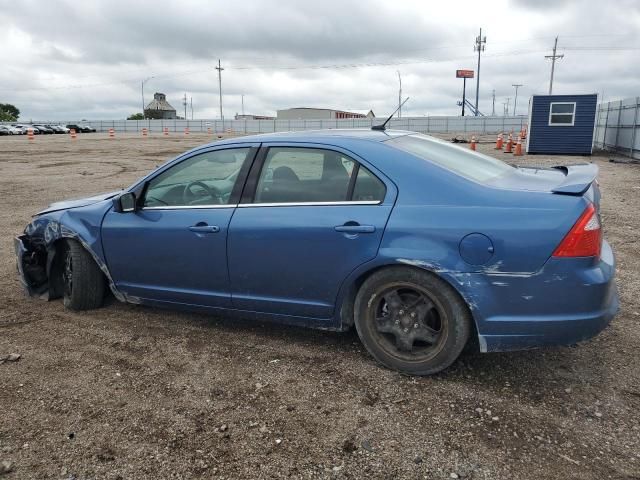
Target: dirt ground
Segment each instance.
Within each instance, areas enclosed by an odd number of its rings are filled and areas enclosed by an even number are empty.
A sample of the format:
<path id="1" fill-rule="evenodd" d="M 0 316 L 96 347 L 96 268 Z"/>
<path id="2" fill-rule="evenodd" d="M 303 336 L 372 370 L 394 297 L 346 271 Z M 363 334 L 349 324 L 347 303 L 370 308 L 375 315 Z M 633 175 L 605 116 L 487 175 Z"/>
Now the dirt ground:
<path id="1" fill-rule="evenodd" d="M 0 470 L 12 463 L 3 479 L 54 478 L 83 479 L 236 478 L 314 478 L 640 479 L 640 297 L 638 231 L 640 227 L 640 166 L 609 163 L 605 155 L 590 158 L 599 165 L 604 227 L 617 255 L 621 312 L 601 335 L 579 346 L 500 354 L 465 353 L 447 372 L 430 378 L 409 378 L 380 367 L 368 356 L 355 333 L 330 333 L 125 305 L 112 299 L 105 308 L 85 313 L 66 312 L 61 303 L 26 299 L 17 280 L 12 240 L 28 224 L 31 215 L 51 202 L 121 188 L 178 153 L 207 141 L 204 135 L 141 138 L 121 135 L 111 140 L 101 133 L 80 135 L 74 143 L 66 136 L 41 136 L 30 144 L 25 137 L 0 137 L 0 357 L 13 352 L 21 354 L 20 361 L 0 364 Z M 581 162 L 589 158 L 525 156 L 516 161 L 525 164 L 565 164 Z M 479 149 L 495 154 L 488 142 Z"/>

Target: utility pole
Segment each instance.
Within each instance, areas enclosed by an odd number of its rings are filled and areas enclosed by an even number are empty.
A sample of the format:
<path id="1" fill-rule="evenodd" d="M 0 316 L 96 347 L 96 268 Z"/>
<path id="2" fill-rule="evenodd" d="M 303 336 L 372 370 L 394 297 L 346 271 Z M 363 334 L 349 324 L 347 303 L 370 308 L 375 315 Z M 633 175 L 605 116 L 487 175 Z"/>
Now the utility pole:
<path id="1" fill-rule="evenodd" d="M 401 111 L 402 101 L 402 83 L 400 71 L 397 71 L 399 81 L 398 102 L 399 107 L 398 108 L 398 118 L 401 118 L 402 110 Z"/>
<path id="2" fill-rule="evenodd" d="M 241 97 L 241 113 L 244 118 L 244 94 L 242 94 Z"/>
<path id="3" fill-rule="evenodd" d="M 509 97 L 507 97 L 506 108 L 506 116 L 509 116 L 509 112 L 510 102 L 511 98 Z"/>
<path id="4" fill-rule="evenodd" d="M 184 112 L 184 119 L 187 120 L 187 96 L 185 91 L 183 98 L 183 102 Z"/>
<path id="5" fill-rule="evenodd" d="M 554 71 L 555 65 L 555 61 L 564 57 L 564 54 L 556 55 L 557 50 L 558 36 L 556 36 L 554 44 L 553 51 L 552 55 L 545 56 L 545 58 L 550 58 L 552 61 L 549 89 L 549 95 L 552 95 L 553 87 Z"/>
<path id="6" fill-rule="evenodd" d="M 482 38 L 482 29 L 480 28 L 479 36 L 475 39 L 474 51 L 478 51 L 478 60 L 477 69 L 476 88 L 475 111 L 475 116 L 478 116 L 479 96 L 480 70 L 481 52 L 485 50 L 486 44 L 486 36 Z"/>
<path id="7" fill-rule="evenodd" d="M 219 58 L 218 62 L 218 66 L 214 68 L 218 71 L 219 89 L 219 101 L 220 115 L 221 121 L 223 118 L 222 101 L 222 97 L 221 76 L 221 72 L 225 69 L 221 67 L 221 62 Z"/>
<path id="8" fill-rule="evenodd" d="M 518 88 L 524 85 L 522 84 L 512 84 L 513 87 L 515 87 L 515 96 L 514 103 L 513 116 L 517 115 L 516 114 L 517 104 L 518 92 Z"/>
<path id="9" fill-rule="evenodd" d="M 495 89 L 493 89 L 492 92 L 492 116 L 495 116 Z"/>
<path id="10" fill-rule="evenodd" d="M 194 119 L 193 104 L 192 97 L 190 97 L 190 105 L 191 113 L 191 117 L 192 121 Z"/>

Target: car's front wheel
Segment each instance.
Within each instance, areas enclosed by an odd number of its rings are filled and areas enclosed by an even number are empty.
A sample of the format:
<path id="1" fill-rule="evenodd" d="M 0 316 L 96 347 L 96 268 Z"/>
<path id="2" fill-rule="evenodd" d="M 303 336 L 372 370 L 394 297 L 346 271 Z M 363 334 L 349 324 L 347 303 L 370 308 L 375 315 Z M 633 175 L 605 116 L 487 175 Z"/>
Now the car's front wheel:
<path id="1" fill-rule="evenodd" d="M 81 244 L 74 240 L 67 240 L 63 250 L 62 269 L 63 303 L 65 307 L 72 310 L 86 310 L 98 308 L 103 304 L 105 289 L 105 276 L 89 253 L 85 250 Z"/>
<path id="2" fill-rule="evenodd" d="M 416 269 L 401 267 L 390 267 L 372 274 L 362 285 L 356 297 L 354 310 L 356 328 L 361 340 L 371 355 L 384 366 L 404 373 L 416 375 L 429 375 L 439 372 L 451 365 L 457 358 L 468 340 L 471 329 L 471 316 L 467 306 L 451 286 L 434 274 Z"/>

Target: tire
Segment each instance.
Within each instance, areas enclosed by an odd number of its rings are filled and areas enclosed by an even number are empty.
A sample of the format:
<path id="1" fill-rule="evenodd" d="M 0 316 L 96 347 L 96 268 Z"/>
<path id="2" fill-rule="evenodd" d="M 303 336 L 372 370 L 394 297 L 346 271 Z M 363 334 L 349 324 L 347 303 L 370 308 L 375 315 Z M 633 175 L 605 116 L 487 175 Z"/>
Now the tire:
<path id="1" fill-rule="evenodd" d="M 81 244 L 74 240 L 67 240 L 63 253 L 62 273 L 63 295 L 63 301 L 65 308 L 79 311 L 99 308 L 103 303 L 106 284 L 104 275 L 92 257 Z"/>
<path id="2" fill-rule="evenodd" d="M 429 375 L 437 373 L 449 367 L 458 357 L 468 341 L 471 330 L 471 314 L 464 301 L 450 285 L 432 273 L 405 267 L 390 267 L 374 273 L 361 286 L 356 297 L 354 310 L 355 324 L 359 337 L 370 354 L 380 363 L 390 369 L 413 375 Z"/>

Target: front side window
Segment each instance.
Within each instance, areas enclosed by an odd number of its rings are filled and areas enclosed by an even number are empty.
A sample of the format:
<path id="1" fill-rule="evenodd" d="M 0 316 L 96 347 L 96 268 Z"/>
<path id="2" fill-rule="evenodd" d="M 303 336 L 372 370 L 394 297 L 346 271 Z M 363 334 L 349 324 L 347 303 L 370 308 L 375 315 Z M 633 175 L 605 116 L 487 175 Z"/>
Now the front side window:
<path id="1" fill-rule="evenodd" d="M 549 123 L 550 126 L 570 126 L 574 125 L 576 103 L 572 102 L 553 102 L 550 104 Z"/>
<path id="2" fill-rule="evenodd" d="M 148 185 L 144 197 L 144 207 L 198 207 L 228 204 L 241 168 L 248 159 L 250 147 L 211 151 L 195 155 L 173 166 L 151 180 Z"/>
<path id="3" fill-rule="evenodd" d="M 348 200 L 349 187 L 356 162 L 338 152 L 320 149 L 289 147 L 273 147 L 269 150 L 262 168 L 255 195 L 255 203 L 297 203 L 320 202 L 336 202 Z"/>

